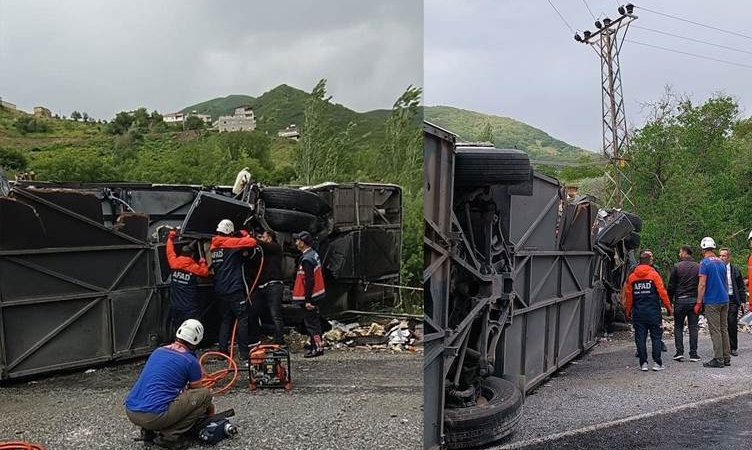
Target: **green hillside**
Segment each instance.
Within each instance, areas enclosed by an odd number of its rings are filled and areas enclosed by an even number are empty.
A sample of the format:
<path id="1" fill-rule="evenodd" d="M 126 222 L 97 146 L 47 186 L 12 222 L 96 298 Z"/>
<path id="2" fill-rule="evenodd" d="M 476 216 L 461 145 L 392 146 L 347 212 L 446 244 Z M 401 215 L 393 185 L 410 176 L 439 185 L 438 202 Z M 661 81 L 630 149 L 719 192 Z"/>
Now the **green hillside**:
<path id="1" fill-rule="evenodd" d="M 293 123 L 304 127 L 304 109 L 309 93 L 283 84 L 257 97 L 245 95 L 231 95 L 194 104 L 183 109 L 212 115 L 215 119 L 221 115 L 232 115 L 236 107 L 250 104 L 257 115 L 257 130 L 253 132 L 233 133 L 218 133 L 214 131 L 184 131 L 180 125 L 150 122 L 148 113 L 141 124 L 134 123 L 126 127 L 126 132 L 113 133 L 109 126 L 113 123 L 76 121 L 57 118 L 34 118 L 23 112 L 0 108 L 0 165 L 4 165 L 11 176 L 23 170 L 34 170 L 38 179 L 94 181 L 140 181 L 186 183 L 231 183 L 237 167 L 250 166 L 260 181 L 271 183 L 285 183 L 294 179 L 293 158 L 297 142 L 277 137 L 278 131 Z M 350 121 L 356 124 L 352 136 L 352 160 L 358 170 L 342 177 L 362 181 L 376 181 L 379 155 L 389 110 L 377 110 L 361 113 L 351 110 L 340 104 L 330 104 L 328 113 L 336 129 L 344 129 Z M 216 161 L 206 161 L 210 154 Z"/>
<path id="2" fill-rule="evenodd" d="M 247 95 L 236 95 L 228 95 L 227 97 L 217 98 L 186 107 L 181 110 L 181 112 L 186 113 L 196 111 L 199 113 L 211 115 L 212 120 L 216 120 L 219 116 L 229 114 L 231 115 L 235 108 L 249 104 L 252 104 L 255 100 L 255 98 Z"/>
<path id="3" fill-rule="evenodd" d="M 430 106 L 424 108 L 424 116 L 426 120 L 459 135 L 462 140 L 469 141 L 477 141 L 485 125 L 490 122 L 493 133 L 495 145 L 500 148 L 515 148 L 527 151 L 533 159 L 570 161 L 577 160 L 584 156 L 588 157 L 595 156 L 592 152 L 576 147 L 554 138 L 543 131 L 526 124 L 510 118 L 497 116 L 446 106 Z"/>
<path id="4" fill-rule="evenodd" d="M 221 98 L 217 98 L 183 108 L 183 112 L 196 111 L 203 114 L 211 114 L 213 121 L 222 115 L 231 115 L 238 106 L 249 105 L 254 109 L 257 122 L 257 130 L 272 135 L 291 124 L 296 124 L 301 128 L 304 121 L 304 109 L 309 93 L 287 85 L 282 84 L 256 98 L 243 95 L 233 95 Z M 383 130 L 384 122 L 389 114 L 389 110 L 376 110 L 364 113 L 359 113 L 349 109 L 340 104 L 331 104 L 329 112 L 336 127 L 343 130 L 351 121 L 357 124 L 354 131 L 355 143 L 360 147 L 375 147 L 383 136 Z"/>

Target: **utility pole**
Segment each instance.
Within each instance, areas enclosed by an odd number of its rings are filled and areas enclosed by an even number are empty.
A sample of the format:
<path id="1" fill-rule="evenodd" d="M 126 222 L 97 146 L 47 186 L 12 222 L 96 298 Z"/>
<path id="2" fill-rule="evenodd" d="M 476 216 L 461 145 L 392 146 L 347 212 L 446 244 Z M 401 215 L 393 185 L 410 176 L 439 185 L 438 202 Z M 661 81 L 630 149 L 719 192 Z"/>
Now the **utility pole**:
<path id="1" fill-rule="evenodd" d="M 577 32 L 574 37 L 575 41 L 590 45 L 600 57 L 601 67 L 602 123 L 602 151 L 611 160 L 613 167 L 613 175 L 605 173 L 615 186 L 607 203 L 619 209 L 628 205 L 633 211 L 636 205 L 630 200 L 631 184 L 624 171 L 629 150 L 629 140 L 622 89 L 619 55 L 629 24 L 638 17 L 633 15 L 634 7 L 631 3 L 618 8 L 619 17 L 613 21 L 607 17 L 595 22 L 596 32 L 584 31 L 582 36 Z"/>

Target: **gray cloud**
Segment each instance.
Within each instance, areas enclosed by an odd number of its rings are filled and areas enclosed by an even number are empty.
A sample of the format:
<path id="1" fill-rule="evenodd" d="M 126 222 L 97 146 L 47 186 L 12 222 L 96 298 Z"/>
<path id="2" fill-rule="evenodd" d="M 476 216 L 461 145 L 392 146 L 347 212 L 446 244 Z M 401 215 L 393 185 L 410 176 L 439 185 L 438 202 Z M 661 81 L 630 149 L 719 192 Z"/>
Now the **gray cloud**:
<path id="1" fill-rule="evenodd" d="M 141 0 L 125 2 L 90 0 L 64 1 L 38 0 L 26 2 L 0 2 L 0 96 L 27 110 L 39 104 L 66 115 L 76 108 L 99 118 L 111 118 L 116 111 L 144 106 L 166 113 L 214 97 L 236 94 L 259 95 L 283 82 L 309 91 L 320 78 L 328 78 L 328 89 L 335 101 L 360 111 L 389 107 L 408 85 L 422 85 L 422 3 L 418 0 L 381 0 L 377 2 L 356 2 L 348 0 L 303 1 L 159 1 Z"/>
<path id="2" fill-rule="evenodd" d="M 522 120 L 568 142 L 598 152 L 601 146 L 601 125 L 600 72 L 597 54 L 572 39 L 572 34 L 546 0 L 524 1 L 498 0 L 425 0 L 425 101 L 427 105 L 444 104 Z M 643 105 L 660 99 L 666 85 L 671 85 L 675 93 L 689 96 L 699 103 L 718 91 L 734 96 L 748 116 L 752 102 L 752 86 L 748 81 L 752 70 L 651 48 L 627 42 L 621 54 L 622 82 L 628 121 L 635 126 L 643 124 L 648 111 Z M 747 19 L 752 15 L 752 4 L 742 0 L 711 2 L 680 0 L 646 1 L 635 3 L 657 11 L 742 33 L 748 29 Z M 749 51 L 751 40 L 706 29 L 637 9 L 637 25 Z M 736 52 L 660 35 L 646 30 L 633 28 L 629 30 L 628 39 L 745 64 L 752 66 L 752 55 Z M 551 0 L 574 29 L 594 29 L 592 18 L 583 1 Z M 616 16 L 617 0 L 586 0 L 594 14 Z"/>

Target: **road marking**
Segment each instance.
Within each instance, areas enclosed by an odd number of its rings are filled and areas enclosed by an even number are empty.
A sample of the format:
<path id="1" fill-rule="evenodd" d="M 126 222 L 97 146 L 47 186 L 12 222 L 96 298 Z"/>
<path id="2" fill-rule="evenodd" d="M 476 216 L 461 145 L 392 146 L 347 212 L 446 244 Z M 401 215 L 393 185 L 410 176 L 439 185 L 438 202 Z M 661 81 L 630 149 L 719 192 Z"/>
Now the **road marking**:
<path id="1" fill-rule="evenodd" d="M 549 442 L 568 437 L 576 436 L 582 434 L 628 423 L 639 420 L 682 411 L 688 409 L 704 406 L 748 395 L 752 395 L 752 389 L 750 389 L 722 396 L 681 405 L 666 409 L 627 417 L 608 422 L 601 423 L 550 435 L 539 438 L 516 442 L 497 447 L 491 447 L 495 450 L 505 450 L 518 449 Z"/>

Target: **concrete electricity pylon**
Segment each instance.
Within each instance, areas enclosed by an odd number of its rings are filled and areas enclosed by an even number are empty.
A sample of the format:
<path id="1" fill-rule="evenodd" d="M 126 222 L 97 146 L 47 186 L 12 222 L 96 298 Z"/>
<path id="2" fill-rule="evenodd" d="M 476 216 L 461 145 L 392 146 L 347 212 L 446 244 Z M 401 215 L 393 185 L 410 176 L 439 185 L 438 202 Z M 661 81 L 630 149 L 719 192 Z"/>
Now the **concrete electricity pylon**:
<path id="1" fill-rule="evenodd" d="M 578 42 L 590 45 L 600 57 L 601 65 L 602 119 L 602 149 L 605 155 L 610 158 L 614 168 L 613 175 L 606 173 L 615 187 L 607 203 L 617 208 L 628 207 L 634 211 L 635 206 L 630 198 L 631 188 L 631 183 L 624 172 L 629 150 L 629 140 L 622 89 L 619 55 L 629 24 L 638 17 L 633 15 L 634 5 L 628 4 L 618 8 L 619 18 L 612 20 L 607 17 L 595 22 L 596 32 L 585 30 L 581 36 L 578 32 L 573 38 Z"/>

